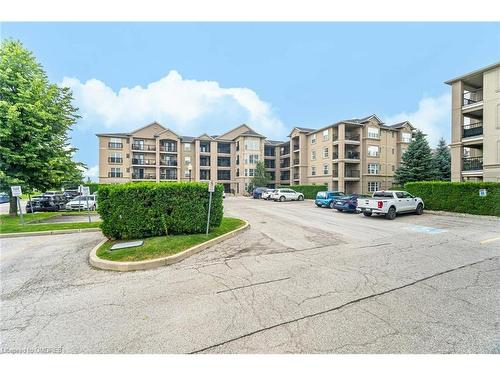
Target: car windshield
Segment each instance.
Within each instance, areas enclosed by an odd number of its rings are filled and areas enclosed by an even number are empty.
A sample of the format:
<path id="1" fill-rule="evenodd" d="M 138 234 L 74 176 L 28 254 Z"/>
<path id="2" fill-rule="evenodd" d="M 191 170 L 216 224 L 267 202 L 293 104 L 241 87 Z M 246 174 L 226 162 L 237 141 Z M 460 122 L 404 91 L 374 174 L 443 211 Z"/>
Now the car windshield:
<path id="1" fill-rule="evenodd" d="M 327 192 L 318 192 L 316 198 L 323 199 L 327 197 Z"/>

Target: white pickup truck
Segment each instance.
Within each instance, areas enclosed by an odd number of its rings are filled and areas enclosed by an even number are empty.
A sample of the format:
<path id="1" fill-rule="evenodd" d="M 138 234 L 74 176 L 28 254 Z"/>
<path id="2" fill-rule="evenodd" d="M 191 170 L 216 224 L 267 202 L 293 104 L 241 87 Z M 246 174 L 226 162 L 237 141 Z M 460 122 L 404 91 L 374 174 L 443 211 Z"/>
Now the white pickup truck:
<path id="1" fill-rule="evenodd" d="M 372 216 L 372 214 L 385 215 L 385 218 L 391 220 L 395 219 L 398 213 L 410 212 L 414 212 L 418 215 L 423 214 L 424 204 L 422 199 L 411 195 L 410 193 L 403 191 L 378 191 L 373 194 L 372 198 L 366 199 L 358 199 L 358 205 L 357 210 L 361 212 L 366 216 Z"/>

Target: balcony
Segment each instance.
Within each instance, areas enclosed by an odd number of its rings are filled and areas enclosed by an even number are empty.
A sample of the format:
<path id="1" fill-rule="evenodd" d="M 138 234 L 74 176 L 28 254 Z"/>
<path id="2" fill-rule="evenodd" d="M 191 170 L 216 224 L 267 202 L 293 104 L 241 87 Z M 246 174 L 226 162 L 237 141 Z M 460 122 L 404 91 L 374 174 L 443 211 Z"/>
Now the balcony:
<path id="1" fill-rule="evenodd" d="M 210 180 L 210 170 L 200 170 L 200 180 Z"/>
<path id="2" fill-rule="evenodd" d="M 154 159 L 139 159 L 133 158 L 132 160 L 132 164 L 135 165 L 156 165 L 156 160 Z"/>
<path id="3" fill-rule="evenodd" d="M 268 169 L 273 169 L 275 168 L 275 164 L 274 160 L 265 160 L 265 168 Z"/>
<path id="4" fill-rule="evenodd" d="M 156 175 L 153 173 L 142 173 L 144 174 L 138 173 L 132 173 L 132 179 L 150 180 L 154 180 L 156 179 Z"/>
<path id="5" fill-rule="evenodd" d="M 122 149 L 123 147 L 123 143 L 109 142 L 108 143 L 108 148 L 111 149 Z"/>
<path id="6" fill-rule="evenodd" d="M 217 179 L 220 180 L 226 181 L 231 180 L 231 176 L 230 171 L 226 170 L 218 170 L 217 173 Z"/>
<path id="7" fill-rule="evenodd" d="M 173 153 L 177 153 L 177 146 L 175 145 L 161 145 L 160 147 L 160 151 L 163 152 Z"/>
<path id="8" fill-rule="evenodd" d="M 219 157 L 217 160 L 217 166 L 220 167 L 229 167 L 231 166 L 231 162 L 229 157 Z"/>
<path id="9" fill-rule="evenodd" d="M 156 147 L 155 145 L 151 145 L 139 144 L 135 143 L 137 144 L 132 144 L 132 150 L 149 151 L 156 151 Z"/>
<path id="10" fill-rule="evenodd" d="M 230 154 L 231 152 L 231 145 L 227 143 L 218 143 L 217 148 L 217 152 L 220 154 Z"/>
<path id="11" fill-rule="evenodd" d="M 359 142 L 360 140 L 360 135 L 358 134 L 350 133 L 346 133 L 345 138 L 345 140 L 350 141 L 355 141 Z"/>
<path id="12" fill-rule="evenodd" d="M 264 155 L 266 157 L 275 157 L 275 147 L 271 146 L 265 146 Z"/>
<path id="13" fill-rule="evenodd" d="M 337 178 L 338 178 L 339 173 L 338 170 L 334 170 L 336 169 L 332 170 L 332 177 Z"/>
<path id="14" fill-rule="evenodd" d="M 160 165 L 163 166 L 176 167 L 178 165 L 177 160 L 170 160 L 160 159 Z"/>
<path id="15" fill-rule="evenodd" d="M 483 90 L 484 89 L 481 88 L 474 90 L 468 90 L 464 91 L 463 96 L 463 101 L 462 106 L 467 106 L 482 102 L 483 100 Z"/>
<path id="16" fill-rule="evenodd" d="M 175 173 L 160 173 L 160 180 L 177 180 L 177 174 Z"/>
<path id="17" fill-rule="evenodd" d="M 210 153 L 210 143 L 208 142 L 200 142 L 199 151 L 202 153 Z"/>
<path id="18" fill-rule="evenodd" d="M 123 158 L 113 157 L 108 157 L 108 163 L 111 164 L 122 164 L 123 162 Z"/>
<path id="19" fill-rule="evenodd" d="M 346 159 L 350 159 L 359 160 L 360 158 L 360 153 L 356 151 L 346 151 L 345 156 Z"/>
<path id="20" fill-rule="evenodd" d="M 477 123 L 468 124 L 463 126 L 463 138 L 478 136 L 482 135 L 483 133 L 483 123 L 481 122 L 475 122 Z"/>
<path id="21" fill-rule="evenodd" d="M 299 165 L 300 161 L 297 157 L 296 159 L 293 159 L 293 165 Z"/>
<path id="22" fill-rule="evenodd" d="M 463 171 L 479 171 L 483 169 L 483 157 L 465 157 L 461 160 L 463 160 Z"/>
<path id="23" fill-rule="evenodd" d="M 299 173 L 294 173 L 293 176 L 294 181 L 295 180 L 299 180 Z"/>
<path id="24" fill-rule="evenodd" d="M 294 144 L 293 147 L 293 151 L 295 151 L 299 150 L 299 144 Z"/>
<path id="25" fill-rule="evenodd" d="M 360 170 L 349 169 L 345 169 L 345 174 L 343 175 L 347 178 L 359 178 L 360 176 Z"/>
<path id="26" fill-rule="evenodd" d="M 290 166 L 289 159 L 288 162 L 280 163 L 280 168 L 289 168 Z"/>
<path id="27" fill-rule="evenodd" d="M 339 158 L 339 153 L 337 152 L 333 152 L 332 155 L 332 159 L 334 159 L 334 160 Z"/>

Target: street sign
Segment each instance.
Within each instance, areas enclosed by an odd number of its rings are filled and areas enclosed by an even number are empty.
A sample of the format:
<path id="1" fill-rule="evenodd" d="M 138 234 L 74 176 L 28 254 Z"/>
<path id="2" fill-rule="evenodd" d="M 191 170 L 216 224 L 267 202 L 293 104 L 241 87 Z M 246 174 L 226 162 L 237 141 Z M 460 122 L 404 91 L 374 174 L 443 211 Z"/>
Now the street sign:
<path id="1" fill-rule="evenodd" d="M 83 196 L 91 195 L 90 194 L 90 187 L 86 186 L 82 186 L 82 188 L 81 192 Z"/>
<path id="2" fill-rule="evenodd" d="M 487 189 L 479 189 L 479 196 L 482 197 L 486 197 L 487 195 Z"/>
<path id="3" fill-rule="evenodd" d="M 21 196 L 22 194 L 21 186 L 11 186 L 11 188 L 12 196 L 17 197 Z"/>
<path id="4" fill-rule="evenodd" d="M 208 190 L 211 194 L 212 193 L 215 191 L 215 182 L 213 181 L 209 181 L 208 186 Z"/>

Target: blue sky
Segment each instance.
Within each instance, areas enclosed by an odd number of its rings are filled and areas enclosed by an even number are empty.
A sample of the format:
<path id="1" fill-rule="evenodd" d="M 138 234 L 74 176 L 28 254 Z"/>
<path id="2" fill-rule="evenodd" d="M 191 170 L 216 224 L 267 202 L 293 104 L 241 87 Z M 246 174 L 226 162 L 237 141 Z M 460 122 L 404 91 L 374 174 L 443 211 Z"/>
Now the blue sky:
<path id="1" fill-rule="evenodd" d="M 450 117 L 449 90 L 443 81 L 500 60 L 500 23 L 1 23 L 0 37 L 19 39 L 32 51 L 45 68 L 51 81 L 71 87 L 75 95 L 75 103 L 83 116 L 73 131 L 72 144 L 79 148 L 75 158 L 93 168 L 98 161 L 96 132 L 128 131 L 156 120 L 184 135 L 215 134 L 244 122 L 273 139 L 284 139 L 293 126 L 320 127 L 345 118 L 360 117 L 374 113 L 388 122 L 408 119 L 428 133 L 432 145 L 442 136 L 449 140 Z M 96 177 L 96 167 L 89 174 Z"/>

